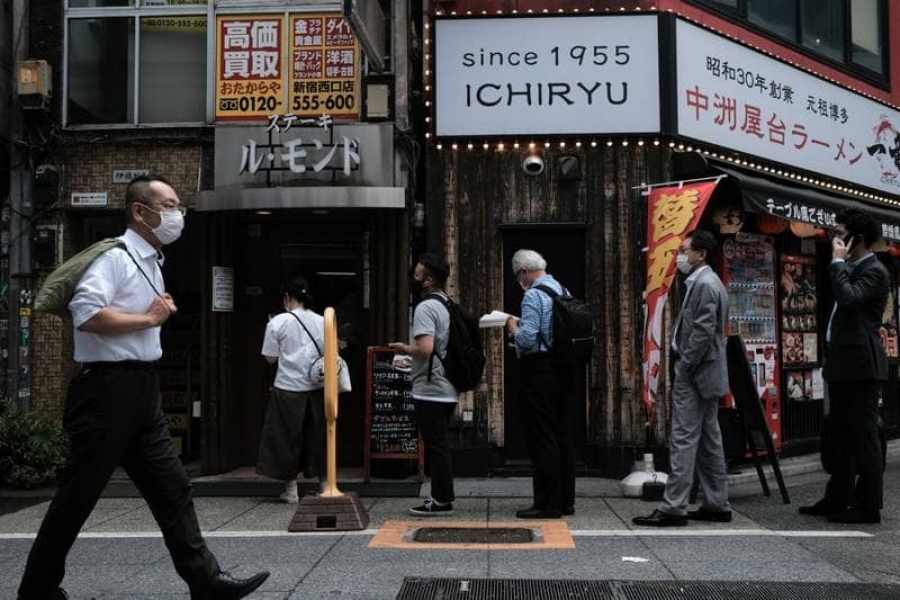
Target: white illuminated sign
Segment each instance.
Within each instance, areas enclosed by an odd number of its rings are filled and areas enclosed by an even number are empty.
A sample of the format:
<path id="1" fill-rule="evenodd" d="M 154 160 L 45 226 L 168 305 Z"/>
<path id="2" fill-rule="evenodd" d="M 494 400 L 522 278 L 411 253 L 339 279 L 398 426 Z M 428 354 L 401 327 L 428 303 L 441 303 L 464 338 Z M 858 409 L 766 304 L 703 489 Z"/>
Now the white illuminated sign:
<path id="1" fill-rule="evenodd" d="M 656 133 L 660 126 L 659 89 L 659 50 L 657 17 L 653 15 L 628 16 L 582 16 L 480 19 L 438 19 L 435 24 L 435 131 L 437 136 L 516 135 L 544 134 Z"/>

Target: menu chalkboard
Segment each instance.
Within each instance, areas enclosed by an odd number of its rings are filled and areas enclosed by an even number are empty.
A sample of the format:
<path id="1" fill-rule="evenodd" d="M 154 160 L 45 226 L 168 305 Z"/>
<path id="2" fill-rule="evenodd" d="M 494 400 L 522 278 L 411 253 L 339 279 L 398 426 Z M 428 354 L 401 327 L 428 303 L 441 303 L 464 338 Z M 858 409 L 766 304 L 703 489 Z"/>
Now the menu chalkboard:
<path id="1" fill-rule="evenodd" d="M 424 451 L 415 421 L 408 361 L 403 359 L 395 361 L 395 351 L 385 346 L 368 347 L 367 360 L 366 414 L 364 449 L 365 482 L 369 482 L 371 470 L 370 463 L 372 459 L 417 459 L 419 480 L 424 478 Z"/>

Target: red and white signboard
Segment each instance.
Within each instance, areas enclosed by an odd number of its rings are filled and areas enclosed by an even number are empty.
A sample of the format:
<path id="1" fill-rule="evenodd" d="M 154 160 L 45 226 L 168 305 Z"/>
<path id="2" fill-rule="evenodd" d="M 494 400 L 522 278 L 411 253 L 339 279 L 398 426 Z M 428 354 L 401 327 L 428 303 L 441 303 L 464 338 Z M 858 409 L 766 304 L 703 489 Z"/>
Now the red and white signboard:
<path id="1" fill-rule="evenodd" d="M 900 194 L 900 112 L 679 19 L 677 23 L 677 78 L 678 134 L 766 159 L 837 178 L 892 194 Z"/>

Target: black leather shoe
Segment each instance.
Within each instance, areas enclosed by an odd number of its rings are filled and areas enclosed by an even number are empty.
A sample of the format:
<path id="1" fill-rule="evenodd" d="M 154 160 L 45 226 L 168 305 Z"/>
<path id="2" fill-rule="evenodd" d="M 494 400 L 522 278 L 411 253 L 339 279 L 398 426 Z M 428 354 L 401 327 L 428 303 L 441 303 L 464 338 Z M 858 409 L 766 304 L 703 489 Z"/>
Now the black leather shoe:
<path id="1" fill-rule="evenodd" d="M 565 516 L 571 516 L 575 514 L 575 510 L 574 505 L 567 505 L 561 509 L 561 514 Z"/>
<path id="2" fill-rule="evenodd" d="M 633 524 L 643 526 L 663 527 L 674 526 L 687 526 L 687 516 L 679 515 L 673 515 L 665 513 L 659 510 L 655 510 L 651 515 L 644 517 L 635 517 L 631 520 Z"/>
<path id="3" fill-rule="evenodd" d="M 542 509 L 533 507 L 528 509 L 520 510 L 516 512 L 516 517 L 522 519 L 559 519 L 562 513 L 556 509 Z"/>
<path id="4" fill-rule="evenodd" d="M 828 522 L 851 524 L 877 524 L 881 522 L 880 515 L 880 511 L 876 510 L 872 511 L 855 508 L 850 508 L 843 511 L 828 516 Z"/>
<path id="5" fill-rule="evenodd" d="M 68 600 L 69 597 L 66 591 L 63 588 L 59 587 L 57 589 L 52 591 L 46 596 L 47 600 Z M 27 600 L 28 597 L 25 596 L 20 593 L 18 596 L 18 600 Z"/>
<path id="6" fill-rule="evenodd" d="M 703 507 L 701 507 L 696 510 L 687 512 L 687 518 L 691 520 L 713 522 L 721 522 L 726 523 L 732 521 L 732 511 L 715 511 L 709 510 Z"/>
<path id="7" fill-rule="evenodd" d="M 202 589 L 191 590 L 191 600 L 236 600 L 247 596 L 263 584 L 270 574 L 267 570 L 246 579 L 238 579 L 226 572 L 220 570 Z"/>
<path id="8" fill-rule="evenodd" d="M 841 512 L 841 509 L 834 506 L 823 499 L 812 505 L 804 506 L 799 507 L 798 512 L 801 514 L 811 516 L 826 516 Z"/>

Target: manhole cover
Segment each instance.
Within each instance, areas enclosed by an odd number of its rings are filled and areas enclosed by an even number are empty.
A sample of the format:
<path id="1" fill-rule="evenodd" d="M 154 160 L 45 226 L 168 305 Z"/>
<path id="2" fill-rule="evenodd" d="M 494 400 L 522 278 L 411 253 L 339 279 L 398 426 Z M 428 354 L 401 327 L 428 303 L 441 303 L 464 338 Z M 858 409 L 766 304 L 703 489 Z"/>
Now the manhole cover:
<path id="1" fill-rule="evenodd" d="M 515 528 L 458 527 L 422 527 L 413 531 L 412 541 L 422 543 L 495 544 L 527 544 L 535 541 L 535 533 L 532 529 L 523 527 Z"/>

